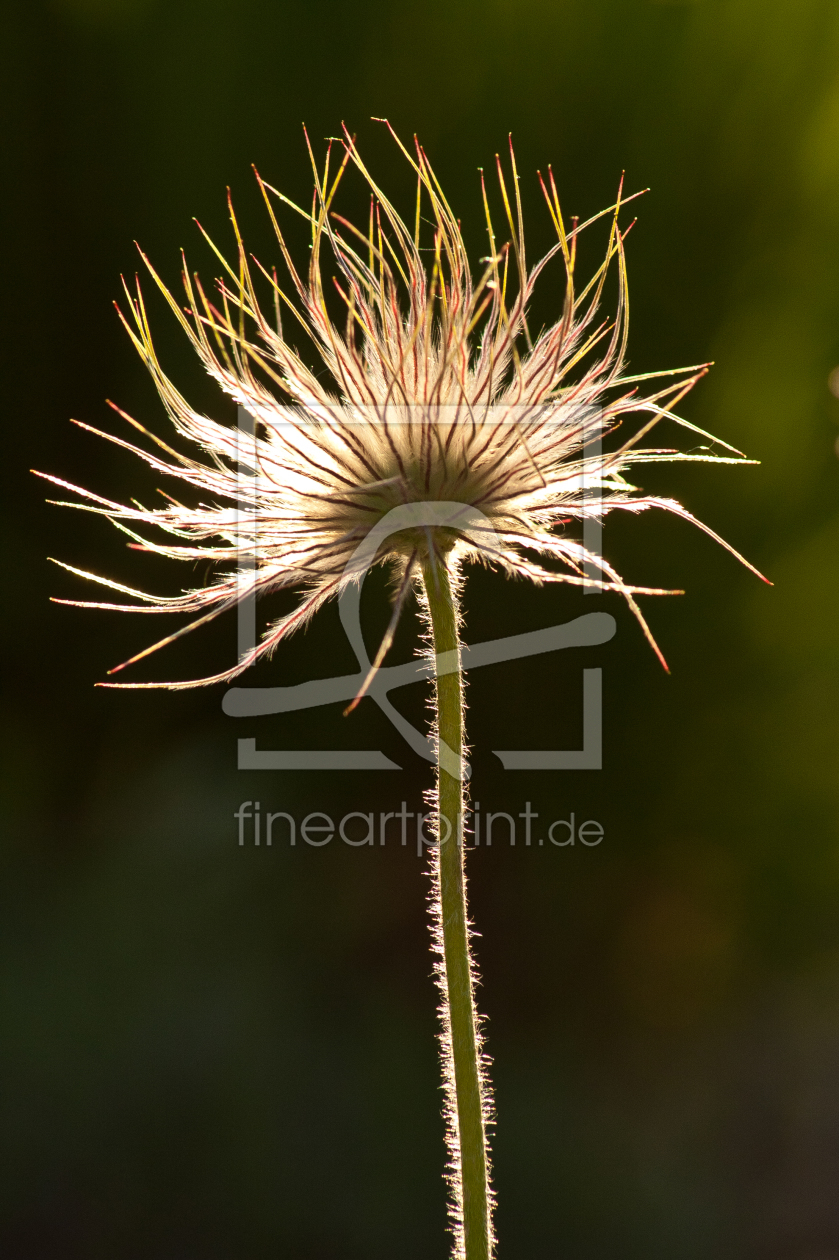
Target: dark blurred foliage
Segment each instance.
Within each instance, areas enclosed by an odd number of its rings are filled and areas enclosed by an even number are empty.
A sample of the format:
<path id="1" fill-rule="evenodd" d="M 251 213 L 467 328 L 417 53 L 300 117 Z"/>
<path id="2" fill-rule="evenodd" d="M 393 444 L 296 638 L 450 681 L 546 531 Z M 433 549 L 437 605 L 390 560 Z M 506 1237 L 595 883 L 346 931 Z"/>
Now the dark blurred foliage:
<path id="1" fill-rule="evenodd" d="M 190 217 L 230 244 L 223 190 L 230 183 L 250 245 L 268 262 L 277 259 L 248 164 L 299 199 L 310 195 L 301 119 L 318 147 L 347 120 L 385 186 L 410 191 L 404 168 L 373 114 L 422 137 L 477 256 L 484 250 L 477 170 L 514 134 L 533 254 L 550 239 L 534 173 L 552 161 L 567 211 L 588 215 L 611 201 L 623 168 L 630 188 L 651 186 L 629 240 L 632 363 L 638 371 L 716 359 L 683 413 L 761 460 L 759 468 L 651 468 L 644 485 L 674 494 L 769 573 L 770 590 L 688 525 L 665 519 L 609 522 L 606 551 L 629 579 L 688 590 L 645 606 L 673 673 L 666 677 L 619 603 L 470 576 L 467 633 L 474 640 L 551 625 L 597 606 L 615 612 L 619 633 L 608 647 L 495 667 L 469 682 L 475 794 L 483 808 L 600 819 L 606 836 L 598 849 L 494 846 L 470 856 L 471 885 L 499 1115 L 494 1151 L 502 1257 L 824 1260 L 839 1256 L 839 854 L 837 842 L 837 402 L 826 386 L 839 351 L 839 11 L 831 0 L 489 0 L 430 0 L 422 6 L 254 0 L 6 0 L 1 12 L 6 493 L 3 740 L 3 1158 L 0 1251 L 11 1260 L 262 1260 L 445 1257 L 442 1135 L 422 863 L 408 847 L 238 847 L 233 811 L 243 799 L 295 814 L 418 808 L 431 778 L 368 700 L 350 720 L 335 709 L 239 723 L 221 716 L 221 691 L 131 694 L 93 689 L 107 668 L 150 641 L 157 621 L 51 606 L 48 595 L 88 596 L 48 555 L 163 592 L 181 576 L 129 551 L 106 523 L 46 505 L 32 465 L 116 497 L 153 498 L 155 478 L 128 455 L 70 426 L 68 418 L 114 427 L 108 396 L 165 434 L 163 411 L 111 308 L 120 273 L 136 270 L 135 237 L 174 284 L 180 244 L 206 276 L 215 266 Z M 580 737 L 581 665 L 605 669 L 605 771 L 572 774 L 501 772 L 492 747 L 572 747 Z M 259 747 L 379 747 L 406 769 L 400 774 L 247 774 L 236 771 L 236 736 L 255 736 Z M 254 679 L 286 683 L 354 666 L 334 608 Z M 163 362 L 195 404 L 228 416 L 160 300 L 150 304 Z M 232 658 L 235 625 L 223 623 L 153 663 L 174 677 L 213 671 Z M 371 641 L 387 615 L 385 584 L 371 579 L 364 609 Z M 397 702 L 420 722 L 426 698 L 412 687 Z M 405 624 L 393 660 L 413 651 L 415 625 Z M 537 315 L 550 319 L 561 296 L 551 289 Z"/>

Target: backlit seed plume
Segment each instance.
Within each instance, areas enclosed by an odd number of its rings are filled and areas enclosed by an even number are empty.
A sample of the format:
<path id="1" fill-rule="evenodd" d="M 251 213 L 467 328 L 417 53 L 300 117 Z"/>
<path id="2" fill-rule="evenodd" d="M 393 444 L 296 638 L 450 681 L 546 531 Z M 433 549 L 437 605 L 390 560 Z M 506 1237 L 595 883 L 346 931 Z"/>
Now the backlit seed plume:
<path id="1" fill-rule="evenodd" d="M 149 262 L 143 259 L 210 376 L 254 421 L 247 476 L 241 475 L 241 431 L 193 410 L 157 361 L 139 281 L 122 318 L 188 453 L 177 450 L 120 411 L 149 444 L 145 449 L 110 434 L 100 434 L 138 455 L 164 478 L 190 486 L 192 507 L 165 493 L 164 506 L 125 505 L 48 476 L 127 533 L 136 548 L 176 560 L 213 562 L 215 579 L 173 598 L 151 595 L 66 565 L 62 566 L 136 600 L 131 604 L 69 601 L 85 607 L 192 614 L 192 620 L 139 655 L 146 655 L 251 596 L 296 587 L 303 593 L 296 609 L 270 625 L 257 645 L 228 670 L 195 681 L 109 685 L 185 687 L 231 679 L 275 647 L 345 585 L 360 580 L 351 560 L 377 523 L 399 505 L 434 502 L 455 505 L 444 524 L 404 530 L 389 537 L 374 557 L 396 571 L 395 615 L 376 662 L 385 654 L 402 603 L 428 550 L 484 563 L 535 582 L 558 581 L 619 591 L 653 643 L 634 596 L 664 592 L 625 584 L 607 561 L 582 545 L 583 522 L 589 517 L 659 507 L 693 521 L 678 501 L 640 494 L 623 476 L 631 465 L 673 459 L 742 462 L 739 451 L 720 457 L 701 444 L 690 453 L 641 446 L 645 435 L 664 417 L 707 439 L 672 411 L 706 368 L 633 376 L 626 374 L 627 293 L 621 201 L 585 224 L 564 222 L 552 174 L 538 180 L 558 240 L 545 257 L 529 268 L 513 146 L 508 174 L 496 163 L 504 230 L 497 233 L 482 182 L 488 252 L 473 275 L 461 231 L 421 146 L 411 153 L 393 136 L 417 181 L 414 225 L 406 224 L 368 171 L 349 133 L 330 144 L 322 171 L 314 165 L 313 210 L 304 212 L 258 177 L 290 285 L 246 254 L 231 207 L 238 256 L 231 265 L 213 245 L 224 271 L 212 297 L 184 265 L 185 309 L 170 294 Z M 579 290 L 574 275 L 579 233 L 599 219 L 608 230 L 604 261 Z M 370 187 L 370 220 L 358 228 L 337 211 L 338 186 L 353 167 Z M 305 276 L 296 268 L 278 220 L 281 206 L 303 215 L 312 228 L 309 265 Z M 528 308 L 539 277 L 557 289 L 555 322 L 537 334 L 528 326 Z M 316 371 L 293 346 L 303 327 L 323 365 Z M 603 319 L 601 305 L 609 272 L 616 274 L 616 310 Z M 637 392 L 641 381 L 668 376 L 676 381 L 647 395 Z M 257 295 L 259 287 L 268 295 L 269 315 Z M 637 422 L 624 438 L 628 416 Z"/>

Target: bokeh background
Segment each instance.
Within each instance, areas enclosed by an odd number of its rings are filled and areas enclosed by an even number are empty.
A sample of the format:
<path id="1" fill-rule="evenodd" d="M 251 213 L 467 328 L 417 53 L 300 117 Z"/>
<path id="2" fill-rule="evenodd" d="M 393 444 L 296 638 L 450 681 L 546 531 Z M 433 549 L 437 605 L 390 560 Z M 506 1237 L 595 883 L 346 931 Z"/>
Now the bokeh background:
<path id="1" fill-rule="evenodd" d="M 305 202 L 310 184 L 301 120 L 318 148 L 346 119 L 385 186 L 409 190 L 404 169 L 374 115 L 422 137 L 477 257 L 483 252 L 478 173 L 514 133 L 533 257 L 551 239 L 534 172 L 552 162 L 567 212 L 588 215 L 611 202 L 622 169 L 631 189 L 650 187 L 629 242 L 632 365 L 639 371 L 716 360 L 683 413 L 760 460 L 759 468 L 652 468 L 643 484 L 678 496 L 773 578 L 768 589 L 700 533 L 667 518 L 608 523 L 605 550 L 630 580 L 686 588 L 684 597 L 646 603 L 673 675 L 665 676 L 619 602 L 526 588 L 480 573 L 467 586 L 467 635 L 475 640 L 553 624 L 598 606 L 614 612 L 619 632 L 609 646 L 497 667 L 469 683 L 475 793 L 483 808 L 601 821 L 606 837 L 597 849 L 497 845 L 471 855 L 471 885 L 499 1117 L 494 1147 L 501 1257 L 835 1260 L 839 1255 L 839 919 L 837 591 L 839 402 L 827 385 L 839 357 L 839 9 L 834 0 L 486 0 L 343 4 L 319 0 L 5 0 L 0 13 L 2 60 L 4 499 L 2 964 L 3 1110 L 0 1252 L 11 1260 L 385 1260 L 442 1260 L 447 1253 L 433 991 L 426 938 L 424 865 L 408 847 L 238 847 L 233 812 L 244 799 L 294 814 L 419 808 L 430 777 L 369 701 L 348 721 L 335 709 L 239 724 L 221 714 L 219 689 L 172 695 L 94 690 L 106 669 L 146 644 L 157 622 L 50 605 L 48 596 L 87 597 L 80 581 L 48 564 L 47 555 L 164 592 L 181 576 L 130 552 L 105 522 L 46 505 L 33 466 L 115 497 L 153 498 L 155 478 L 135 460 L 67 423 L 114 426 L 109 397 L 165 435 L 167 420 L 111 308 L 139 240 L 173 284 L 181 245 L 208 280 L 215 269 L 191 216 L 229 245 L 224 188 L 230 184 L 249 243 L 266 262 L 278 261 L 249 166 Z M 580 742 L 581 666 L 605 670 L 604 772 L 503 773 L 492 747 L 572 747 Z M 405 768 L 398 775 L 237 772 L 237 735 L 264 747 L 379 747 Z M 354 667 L 333 609 L 253 680 L 286 683 Z M 195 404 L 231 418 L 159 300 L 149 302 L 163 362 Z M 137 677 L 209 673 L 233 658 L 233 621 L 196 636 Z M 385 584 L 370 579 L 363 612 L 371 639 L 387 618 Z M 418 722 L 426 697 L 414 686 L 398 702 Z M 408 623 L 392 659 L 409 659 L 416 637 Z M 555 313 L 560 291 L 549 289 L 539 318 Z"/>

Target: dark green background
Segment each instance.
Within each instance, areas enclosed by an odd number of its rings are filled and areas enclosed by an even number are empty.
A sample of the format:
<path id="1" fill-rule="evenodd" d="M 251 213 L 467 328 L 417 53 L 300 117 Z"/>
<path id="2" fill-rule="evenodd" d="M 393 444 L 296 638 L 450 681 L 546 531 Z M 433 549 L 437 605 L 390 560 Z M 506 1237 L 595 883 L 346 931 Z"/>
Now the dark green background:
<path id="1" fill-rule="evenodd" d="M 276 258 L 248 164 L 298 198 L 309 195 L 301 119 L 317 144 L 347 119 L 386 187 L 407 188 L 405 173 L 371 114 L 421 135 L 477 256 L 483 249 L 477 170 L 514 134 L 533 249 L 551 239 L 534 172 L 553 162 L 566 210 L 586 215 L 610 203 L 622 168 L 631 188 L 652 186 L 629 242 L 632 365 L 641 371 L 713 358 L 717 365 L 683 411 L 761 461 L 760 468 L 658 468 L 644 485 L 676 495 L 771 576 L 770 590 L 688 525 L 666 519 L 609 522 L 606 551 L 631 581 L 686 587 L 684 597 L 645 603 L 673 673 L 665 677 L 620 604 L 476 575 L 467 589 L 467 635 L 475 640 L 556 623 L 595 606 L 615 612 L 619 632 L 609 647 L 497 667 L 469 685 L 476 794 L 485 808 L 600 819 L 607 835 L 596 850 L 494 846 L 469 862 L 499 1117 L 494 1149 L 502 1258 L 826 1260 L 839 1256 L 839 860 L 837 837 L 837 420 L 826 377 L 839 359 L 839 6 L 827 0 L 503 0 L 392 5 L 242 0 L 5 0 L 0 17 L 2 60 L 4 523 L 3 888 L 3 1159 L 0 1252 L 11 1260 L 262 1260 L 442 1260 L 446 1253 L 433 989 L 425 933 L 423 863 L 403 848 L 237 848 L 233 811 L 242 799 L 293 812 L 417 808 L 430 777 L 368 701 L 347 721 L 335 710 L 237 724 L 220 713 L 221 692 L 126 694 L 93 690 L 105 669 L 146 644 L 159 622 L 50 606 L 48 595 L 89 595 L 45 555 L 165 591 L 181 576 L 130 552 L 104 523 L 47 506 L 31 465 L 113 496 L 152 497 L 156 480 L 138 462 L 67 424 L 112 425 L 108 396 L 166 435 L 164 413 L 110 306 L 138 239 L 174 283 L 180 244 L 208 278 L 214 264 L 190 220 L 194 214 L 226 241 L 224 187 L 230 183 L 249 241 L 267 262 Z M 502 773 L 492 747 L 570 747 L 580 740 L 581 665 L 605 669 L 605 768 L 601 774 Z M 237 734 L 269 747 L 381 747 L 406 768 L 401 775 L 245 775 L 234 768 Z M 354 666 L 333 608 L 259 674 L 259 681 L 290 682 Z M 159 300 L 151 311 L 165 365 L 196 404 L 228 417 Z M 154 663 L 176 677 L 218 669 L 233 656 L 235 627 L 225 622 Z M 364 603 L 371 639 L 386 617 L 385 588 L 372 580 Z M 398 701 L 419 722 L 425 699 L 415 687 Z M 407 624 L 393 659 L 408 659 L 415 629 Z"/>

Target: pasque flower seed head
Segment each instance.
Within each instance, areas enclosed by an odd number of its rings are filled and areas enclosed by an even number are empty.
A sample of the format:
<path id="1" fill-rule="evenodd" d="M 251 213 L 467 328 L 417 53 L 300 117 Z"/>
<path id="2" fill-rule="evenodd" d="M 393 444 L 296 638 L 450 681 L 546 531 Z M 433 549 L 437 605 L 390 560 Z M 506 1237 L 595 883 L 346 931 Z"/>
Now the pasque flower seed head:
<path id="1" fill-rule="evenodd" d="M 389 537 L 375 559 L 393 566 L 397 587 L 394 617 L 429 551 L 480 562 L 537 582 L 558 581 L 615 590 L 626 599 L 657 652 L 634 595 L 664 591 L 625 584 L 607 561 L 584 546 L 579 525 L 588 517 L 657 507 L 694 521 L 678 501 L 639 493 L 624 477 L 631 465 L 674 459 L 744 463 L 739 451 L 716 456 L 707 445 L 688 453 L 641 444 L 663 417 L 713 442 L 672 410 L 708 366 L 635 376 L 626 373 L 628 314 L 622 200 L 587 223 L 565 225 L 552 174 L 539 181 L 558 241 L 536 265 L 528 269 L 518 176 L 511 144 L 509 175 L 496 161 L 506 238 L 500 245 L 481 178 L 489 251 L 473 276 L 460 228 L 421 146 L 411 154 L 391 132 L 417 180 L 414 226 L 409 228 L 374 180 L 348 132 L 328 148 L 322 172 L 312 162 L 315 184 L 312 211 L 303 211 L 258 177 L 290 281 L 290 291 L 246 253 L 231 206 L 238 255 L 232 265 L 212 246 L 224 270 L 213 299 L 183 265 L 184 309 L 143 259 L 212 379 L 253 418 L 250 476 L 240 476 L 241 431 L 194 411 L 164 372 L 156 355 L 139 280 L 121 317 L 189 454 L 176 449 L 115 408 L 149 443 L 144 447 L 101 433 L 144 459 L 157 472 L 198 492 L 194 507 L 167 495 L 162 507 L 121 504 L 49 476 L 83 500 L 71 505 L 102 514 L 131 536 L 133 546 L 177 561 L 213 561 L 215 580 L 174 597 L 155 596 L 68 566 L 62 566 L 139 601 L 131 604 L 61 601 L 91 607 L 198 616 L 139 655 L 144 656 L 250 596 L 293 587 L 303 591 L 298 608 L 270 624 L 259 643 L 228 670 L 188 682 L 108 684 L 181 688 L 230 679 L 270 652 L 348 582 L 359 580 L 349 561 L 369 531 L 394 508 L 407 503 L 463 504 L 472 526 L 477 513 L 488 523 L 484 532 L 459 527 L 456 507 L 444 525 L 403 530 Z M 599 220 L 609 227 L 603 262 L 578 292 L 574 269 L 580 233 Z M 527 312 L 537 280 L 547 284 L 551 262 L 562 276 L 555 323 L 533 336 Z M 337 193 L 348 168 L 356 168 L 370 187 L 370 214 L 362 229 L 337 210 Z M 278 205 L 290 207 L 311 224 L 311 252 L 306 274 L 296 269 L 277 216 Z M 327 371 L 316 372 L 293 346 L 286 324 L 305 330 Z M 601 307 L 610 270 L 617 275 L 616 312 L 604 320 Z M 603 444 L 630 416 L 639 421 L 629 437 Z M 637 392 L 642 381 L 669 376 L 675 380 L 647 395 Z M 261 284 L 270 298 L 270 316 L 256 292 Z"/>

